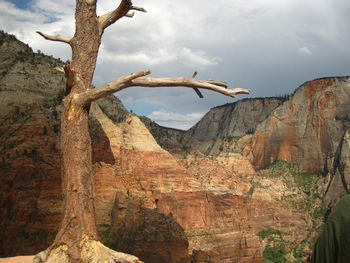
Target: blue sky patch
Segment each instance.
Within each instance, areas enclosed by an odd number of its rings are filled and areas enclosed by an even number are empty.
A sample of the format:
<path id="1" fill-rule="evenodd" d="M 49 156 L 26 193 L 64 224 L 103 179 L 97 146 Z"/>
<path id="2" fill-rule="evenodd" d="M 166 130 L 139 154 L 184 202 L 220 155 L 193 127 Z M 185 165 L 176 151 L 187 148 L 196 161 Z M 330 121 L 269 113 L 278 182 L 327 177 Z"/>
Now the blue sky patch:
<path id="1" fill-rule="evenodd" d="M 9 2 L 13 3 L 16 7 L 23 10 L 27 10 L 31 8 L 30 7 L 32 3 L 32 1 L 30 0 L 9 0 Z"/>
<path id="2" fill-rule="evenodd" d="M 158 110 L 160 109 L 151 104 L 143 102 L 123 102 L 124 105 L 130 112 L 132 109 L 133 113 L 137 114 L 141 116 L 146 116 L 150 115 L 153 111 Z"/>

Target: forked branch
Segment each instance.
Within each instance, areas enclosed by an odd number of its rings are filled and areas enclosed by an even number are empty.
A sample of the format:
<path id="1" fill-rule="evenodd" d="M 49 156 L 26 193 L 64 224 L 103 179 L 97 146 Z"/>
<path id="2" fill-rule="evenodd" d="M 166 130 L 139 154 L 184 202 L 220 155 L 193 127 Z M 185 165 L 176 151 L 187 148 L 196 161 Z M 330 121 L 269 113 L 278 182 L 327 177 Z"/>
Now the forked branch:
<path id="1" fill-rule="evenodd" d="M 76 94 L 74 97 L 74 102 L 78 107 L 82 107 L 87 105 L 92 102 L 100 98 L 107 96 L 116 92 L 132 86 L 147 87 L 187 87 L 195 89 L 205 89 L 214 91 L 230 97 L 236 97 L 237 94 L 248 94 L 251 92 L 249 90 L 237 88 L 235 89 L 228 89 L 221 86 L 224 82 L 211 80 L 196 80 L 193 78 L 186 78 L 182 77 L 174 78 L 160 78 L 144 77 L 152 72 L 148 70 L 128 75 L 115 80 L 104 85 L 93 89 L 88 90 L 82 93 Z"/>
<path id="2" fill-rule="evenodd" d="M 121 1 L 118 7 L 114 10 L 110 12 L 99 17 L 99 21 L 100 33 L 102 34 L 105 28 L 106 28 L 114 23 L 124 16 L 129 17 L 133 17 L 135 12 L 129 13 L 130 10 L 145 12 L 147 11 L 144 8 L 133 6 L 131 0 L 121 0 Z"/>
<path id="3" fill-rule="evenodd" d="M 82 93 L 76 94 L 74 97 L 74 103 L 79 106 L 82 107 L 98 99 L 102 98 L 120 90 L 121 90 L 130 86 L 132 86 L 132 82 L 131 81 L 137 78 L 145 76 L 150 74 L 152 72 L 149 70 L 145 70 L 147 71 L 143 71 L 124 76 L 106 84 L 102 86 L 92 89 L 90 89 Z"/>
<path id="4" fill-rule="evenodd" d="M 204 97 L 201 92 L 200 92 L 198 88 L 193 88 L 196 93 L 200 98 L 204 98 Z M 195 79 L 196 75 L 197 75 L 197 71 L 196 70 L 193 74 L 192 79 Z"/>
<path id="5" fill-rule="evenodd" d="M 70 38 L 60 35 L 53 36 L 45 34 L 39 31 L 36 32 L 44 38 L 48 40 L 55 41 L 63 42 L 69 44 L 70 44 L 71 38 Z"/>

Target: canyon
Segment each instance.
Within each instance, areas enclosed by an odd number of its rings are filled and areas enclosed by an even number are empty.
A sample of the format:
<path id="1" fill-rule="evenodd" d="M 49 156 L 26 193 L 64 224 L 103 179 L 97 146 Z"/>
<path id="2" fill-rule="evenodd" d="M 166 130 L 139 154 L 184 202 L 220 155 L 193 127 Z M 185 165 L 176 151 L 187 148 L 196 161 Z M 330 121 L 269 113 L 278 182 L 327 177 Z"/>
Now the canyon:
<path id="1" fill-rule="evenodd" d="M 101 241 L 112 249 L 136 255 L 145 262 L 262 262 L 272 256 L 284 258 L 288 262 L 305 262 L 310 255 L 313 243 L 328 209 L 344 194 L 348 192 L 349 172 L 350 79 L 346 77 L 333 77 L 308 82 L 299 87 L 292 95 L 280 98 L 260 98 L 246 99 L 214 108 L 188 132 L 161 127 L 146 118 L 129 113 L 118 99 L 112 96 L 100 100 L 91 106 L 89 123 L 93 150 L 93 168 L 95 191 L 96 220 Z M 0 256 L 32 255 L 46 248 L 53 240 L 61 220 L 63 207 L 60 172 L 60 104 L 65 88 L 64 76 L 53 68 L 62 65 L 62 61 L 31 51 L 27 45 L 2 32 L 0 36 L 0 140 L 1 144 L 0 183 L 1 203 Z"/>

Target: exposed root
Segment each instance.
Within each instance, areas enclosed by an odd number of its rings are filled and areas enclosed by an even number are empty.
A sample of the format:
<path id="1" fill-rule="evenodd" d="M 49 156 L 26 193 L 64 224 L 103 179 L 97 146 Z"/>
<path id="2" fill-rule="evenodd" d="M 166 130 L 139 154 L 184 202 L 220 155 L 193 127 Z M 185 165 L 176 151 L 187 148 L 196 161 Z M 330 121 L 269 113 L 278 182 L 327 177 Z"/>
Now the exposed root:
<path id="1" fill-rule="evenodd" d="M 67 252 L 68 248 L 65 244 L 61 246 L 54 249 L 50 249 L 50 248 L 45 250 L 34 256 L 33 263 L 54 263 L 58 262 L 65 263 L 69 263 L 69 257 Z"/>
<path id="2" fill-rule="evenodd" d="M 80 242 L 81 254 L 80 262 L 89 263 L 98 263 L 102 262 L 107 263 L 143 263 L 138 258 L 132 255 L 127 254 L 115 251 L 108 248 L 98 241 L 90 239 L 87 237 Z M 68 254 L 68 248 L 66 245 L 62 245 L 57 248 L 53 249 L 48 249 L 36 255 L 33 260 L 33 263 L 70 263 L 70 258 Z"/>

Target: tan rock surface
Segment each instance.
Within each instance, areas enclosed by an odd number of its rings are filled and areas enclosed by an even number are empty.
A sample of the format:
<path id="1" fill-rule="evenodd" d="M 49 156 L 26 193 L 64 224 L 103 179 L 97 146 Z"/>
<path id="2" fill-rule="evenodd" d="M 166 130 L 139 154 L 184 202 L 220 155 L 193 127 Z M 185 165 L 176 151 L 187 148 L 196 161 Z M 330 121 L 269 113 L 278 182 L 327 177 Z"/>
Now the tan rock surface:
<path id="1" fill-rule="evenodd" d="M 344 120 L 349 115 L 350 101 L 350 83 L 349 78 L 328 78 L 311 81 L 304 84 L 292 95 L 290 99 L 273 111 L 266 120 L 261 123 L 250 140 L 243 143 L 242 151 L 243 155 L 248 156 L 254 166 L 263 167 L 271 163 L 276 160 L 283 160 L 299 164 L 303 171 L 322 172 L 329 156 L 335 153 L 343 136 L 345 127 Z"/>
<path id="2" fill-rule="evenodd" d="M 198 153 L 189 154 L 184 158 L 175 159 L 170 153 L 160 148 L 151 135 L 136 116 L 127 114 L 114 97 L 99 102 L 101 110 L 93 106 L 90 121 L 90 128 L 93 146 L 93 169 L 95 180 L 96 219 L 101 240 L 111 248 L 135 255 L 147 262 L 262 262 L 262 252 L 267 245 L 256 235 L 268 226 L 293 234 L 287 235 L 289 240 L 297 243 L 308 236 L 314 224 L 308 213 L 293 206 L 299 200 L 307 199 L 308 195 L 302 191 L 291 191 L 291 184 L 283 180 L 268 177 L 262 172 L 257 173 L 247 159 L 238 154 L 224 153 L 216 158 Z M 62 207 L 62 198 L 60 177 L 59 130 L 60 108 L 58 104 L 63 78 L 55 73 L 55 80 L 50 81 L 51 67 L 56 61 L 40 54 L 33 55 L 27 50 L 23 64 L 18 54 L 17 60 L 13 60 L 8 73 L 0 77 L 1 112 L 0 139 L 1 154 L 0 185 L 0 256 L 34 254 L 45 249 L 52 242 L 61 219 Z M 19 80 L 34 86 L 22 90 L 21 86 L 11 85 Z M 26 73 L 22 75 L 23 65 Z M 40 70 L 42 74 L 34 74 Z M 26 47 L 20 45 L 21 50 Z"/>
<path id="3" fill-rule="evenodd" d="M 32 261 L 34 257 L 35 256 L 15 256 L 17 257 L 0 258 L 0 263 L 32 263 Z"/>
<path id="4" fill-rule="evenodd" d="M 307 233 L 307 226 L 305 222 L 305 214 L 296 212 L 277 200 L 282 200 L 284 196 L 300 195 L 300 193 L 290 190 L 282 179 L 272 179 L 260 178 L 246 158 L 238 154 L 225 154 L 215 158 L 196 153 L 176 160 L 168 153 L 163 150 L 157 152 L 139 148 L 138 150 L 125 149 L 111 143 L 111 150 L 116 158 L 114 164 L 95 163 L 96 184 L 99 213 L 99 225 L 103 225 L 109 230 L 107 239 L 112 240 L 129 232 L 137 240 L 147 232 L 148 238 L 132 244 L 133 251 L 147 262 L 146 258 L 157 263 L 147 250 L 148 247 L 162 247 L 162 251 L 157 251 L 160 255 L 166 251 L 174 257 L 168 262 L 189 262 L 185 255 L 188 241 L 188 247 L 193 263 L 212 259 L 216 262 L 261 262 L 264 248 L 256 234 L 266 227 L 271 226 L 296 233 L 292 239 L 305 237 Z M 157 230 L 150 228 L 156 222 L 160 220 L 177 231 L 166 232 L 158 225 Z M 144 144 L 153 149 L 150 144 L 155 143 L 150 134 L 142 131 Z M 165 247 L 159 241 L 166 240 L 165 233 L 172 238 L 171 247 Z M 141 216 L 129 219 L 132 212 Z M 125 144 L 132 148 L 132 140 Z M 114 211 L 112 217 L 108 216 L 110 210 Z M 121 248 L 125 245 L 120 243 L 116 245 Z"/>

